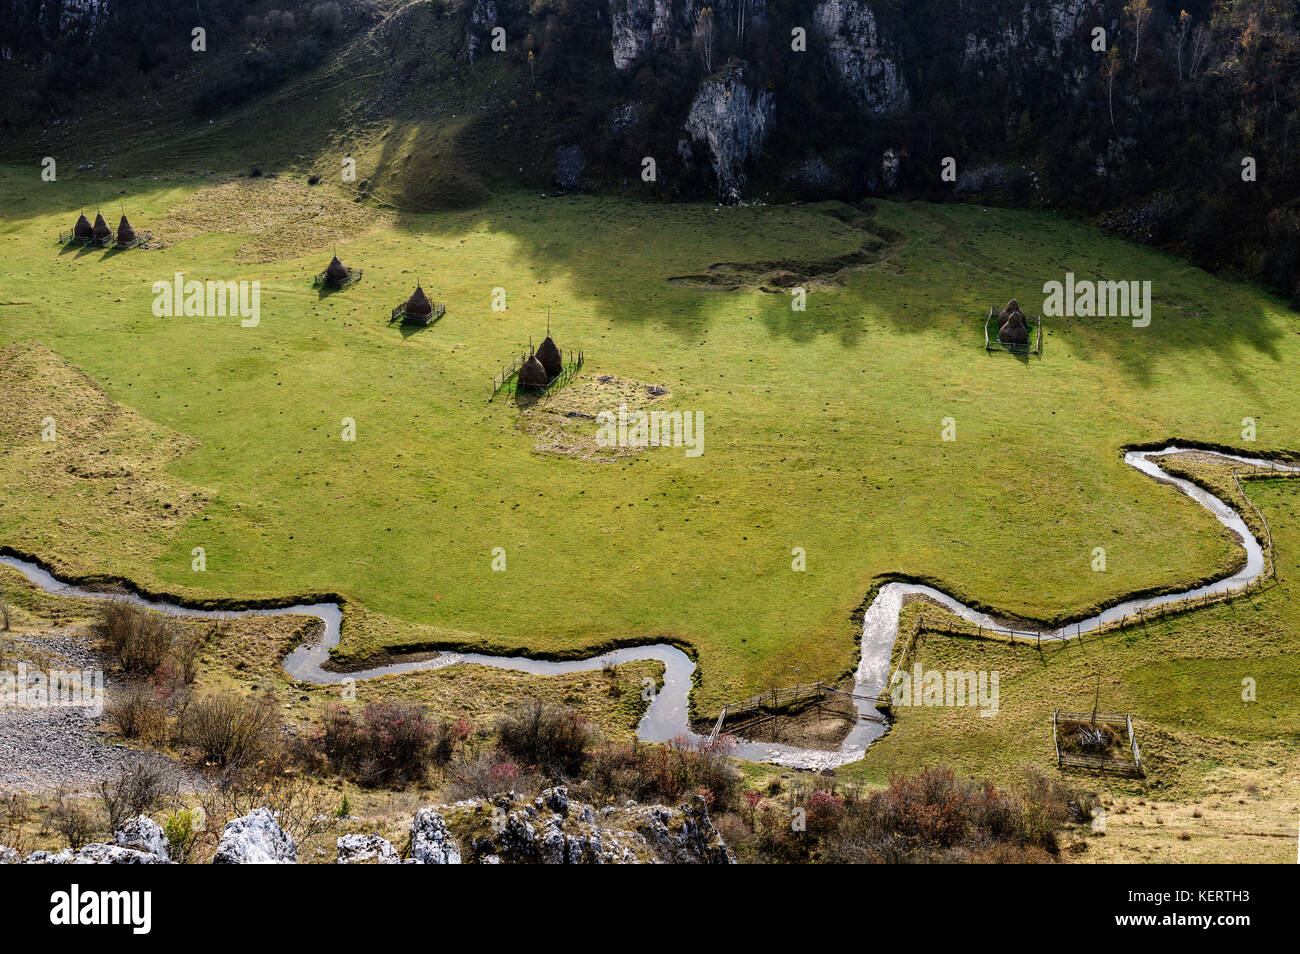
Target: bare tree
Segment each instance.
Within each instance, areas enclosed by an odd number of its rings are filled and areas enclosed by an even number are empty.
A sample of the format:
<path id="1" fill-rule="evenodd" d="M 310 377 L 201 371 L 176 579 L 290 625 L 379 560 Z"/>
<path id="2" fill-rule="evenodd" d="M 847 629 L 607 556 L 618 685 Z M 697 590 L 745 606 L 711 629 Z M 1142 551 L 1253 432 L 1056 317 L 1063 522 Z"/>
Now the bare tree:
<path id="1" fill-rule="evenodd" d="M 1210 32 L 1204 23 L 1198 24 L 1192 34 L 1189 56 L 1189 67 L 1188 74 L 1189 78 L 1194 78 L 1199 71 L 1210 50 Z"/>
<path id="2" fill-rule="evenodd" d="M 712 73 L 714 26 L 714 18 L 712 8 L 705 5 L 700 11 L 695 30 L 694 38 L 701 52 L 703 62 L 706 72 Z"/>
<path id="3" fill-rule="evenodd" d="M 1103 66 L 1102 75 L 1106 82 L 1108 101 L 1108 106 L 1112 130 L 1116 129 L 1113 106 L 1113 90 L 1115 81 L 1123 69 L 1122 58 L 1119 53 L 1118 47 L 1112 46 Z"/>
<path id="4" fill-rule="evenodd" d="M 1152 9 L 1149 0 L 1130 0 L 1123 10 L 1129 18 L 1134 32 L 1133 61 L 1136 65 L 1138 59 L 1143 33 L 1152 15 Z"/>
<path id="5" fill-rule="evenodd" d="M 1184 50 L 1191 25 L 1191 16 L 1186 10 L 1182 10 L 1175 26 L 1176 60 L 1180 86 L 1184 79 Z"/>

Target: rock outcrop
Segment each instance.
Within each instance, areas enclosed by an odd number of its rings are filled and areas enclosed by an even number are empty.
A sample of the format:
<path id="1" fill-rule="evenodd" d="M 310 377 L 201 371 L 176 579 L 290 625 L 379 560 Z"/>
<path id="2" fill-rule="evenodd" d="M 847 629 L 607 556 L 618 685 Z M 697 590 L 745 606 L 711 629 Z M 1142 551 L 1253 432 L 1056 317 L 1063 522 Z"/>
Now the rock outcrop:
<path id="1" fill-rule="evenodd" d="M 461 855 L 458 846 L 451 839 L 443 815 L 430 808 L 422 808 L 413 819 L 410 832 L 411 856 L 414 863 L 425 864 L 461 864 Z"/>
<path id="2" fill-rule="evenodd" d="M 172 864 L 168 857 L 107 844 L 94 843 L 86 845 L 75 852 L 70 848 L 66 848 L 59 852 L 35 851 L 24 860 L 24 864 Z"/>
<path id="3" fill-rule="evenodd" d="M 680 808 L 632 803 L 599 809 L 571 799 L 566 786 L 556 786 L 531 799 L 512 793 L 419 809 L 411 824 L 408 864 L 515 863 L 556 864 L 734 864 L 734 858 L 710 818 L 705 802 L 698 796 Z M 170 864 L 167 837 L 157 825 L 143 816 L 130 820 L 115 836 L 119 844 L 90 844 L 74 852 L 70 847 L 58 852 L 38 851 L 23 859 L 13 850 L 0 845 L 0 864 Z M 212 864 L 297 864 L 298 847 L 266 808 L 260 808 L 225 825 Z M 337 864 L 400 864 L 403 858 L 393 844 L 378 834 L 348 834 L 337 838 Z"/>
<path id="4" fill-rule="evenodd" d="M 735 863 L 710 818 L 702 799 L 678 810 L 660 805 L 643 806 L 630 802 L 624 806 L 597 810 L 587 804 L 571 801 L 566 787 L 550 788 L 531 801 L 510 793 L 487 800 L 469 800 L 445 807 L 446 828 L 464 843 L 466 860 L 475 863 L 607 864 L 670 863 Z"/>
<path id="5" fill-rule="evenodd" d="M 259 808 L 247 815 L 230 821 L 224 826 L 213 864 L 292 864 L 298 861 L 297 847 L 293 839 L 282 829 L 269 809 Z"/>
<path id="6" fill-rule="evenodd" d="M 391 843 L 378 835 L 351 834 L 342 836 L 337 839 L 337 864 L 401 864 L 400 856 Z"/>
<path id="7" fill-rule="evenodd" d="M 755 91 L 744 82 L 744 66 L 737 63 L 705 80 L 690 107 L 684 127 L 690 138 L 679 143 L 680 158 L 689 163 L 694 160 L 696 148 L 704 150 L 713 173 L 717 196 L 728 201 L 738 201 L 746 181 L 746 166 L 758 156 L 773 121 L 773 96 L 765 90 Z"/>
<path id="8" fill-rule="evenodd" d="M 1060 91 L 1076 91 L 1096 70 L 1097 54 L 1090 49 L 1090 27 L 1104 24 L 1113 36 L 1115 26 L 1107 18 L 1105 0 L 1048 0 L 1044 2 L 1025 1 L 1022 5 L 1001 0 L 976 0 L 965 9 L 967 27 L 962 54 L 963 67 L 982 79 L 993 80 L 1006 85 L 1017 95 L 1025 94 L 1031 85 L 1040 89 L 1049 83 Z"/>
<path id="9" fill-rule="evenodd" d="M 163 830 L 157 823 L 145 816 L 141 815 L 127 821 L 114 835 L 114 842 L 117 846 L 160 856 L 165 858 L 170 856 L 170 842 Z"/>
<path id="10" fill-rule="evenodd" d="M 814 23 L 825 43 L 830 65 L 840 81 L 871 116 L 882 117 L 905 112 L 910 107 L 911 95 L 901 73 L 893 45 L 882 39 L 875 15 L 867 4 L 854 0 L 825 0 L 814 9 Z"/>
<path id="11" fill-rule="evenodd" d="M 614 66 L 621 71 L 630 69 L 649 55 L 669 48 L 679 41 L 691 37 L 695 5 L 689 0 L 610 0 L 611 34 L 611 48 Z"/>

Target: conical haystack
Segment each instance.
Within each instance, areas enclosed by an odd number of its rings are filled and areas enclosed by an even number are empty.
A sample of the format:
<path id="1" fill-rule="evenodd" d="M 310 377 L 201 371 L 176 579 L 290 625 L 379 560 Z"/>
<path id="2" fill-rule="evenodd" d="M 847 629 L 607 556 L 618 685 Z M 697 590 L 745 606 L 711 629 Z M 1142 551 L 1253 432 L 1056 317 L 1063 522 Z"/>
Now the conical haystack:
<path id="1" fill-rule="evenodd" d="M 533 356 L 524 363 L 518 375 L 518 387 L 523 388 L 536 388 L 545 387 L 548 382 L 548 377 L 545 369 L 537 357 Z"/>
<path id="2" fill-rule="evenodd" d="M 417 284 L 417 287 L 407 301 L 405 307 L 405 315 L 409 318 L 421 320 L 427 320 L 432 314 L 432 305 L 421 286 Z"/>
<path id="3" fill-rule="evenodd" d="M 91 239 L 93 235 L 92 225 L 85 215 L 81 213 L 74 227 L 73 233 L 75 238 L 80 239 Z"/>
<path id="4" fill-rule="evenodd" d="M 563 363 L 561 353 L 552 338 L 548 335 L 536 351 L 536 358 L 544 369 L 548 379 L 558 376 L 563 370 Z"/>
<path id="5" fill-rule="evenodd" d="M 93 238 L 97 241 L 107 241 L 112 235 L 112 231 L 103 217 L 102 213 L 97 213 L 92 232 Z"/>
<path id="6" fill-rule="evenodd" d="M 998 323 L 999 327 L 1005 324 L 1013 314 L 1023 314 L 1017 300 L 1013 298 L 1003 310 L 998 314 Z"/>
<path id="7" fill-rule="evenodd" d="M 328 266 L 325 272 L 326 281 L 336 284 L 341 284 L 347 281 L 350 275 L 350 270 L 341 263 L 337 256 L 334 256 Z"/>
<path id="8" fill-rule="evenodd" d="M 998 335 L 999 342 L 1009 345 L 1027 345 L 1029 341 L 1029 332 L 1023 314 L 1017 311 L 1010 316 L 1000 329 Z"/>
<path id="9" fill-rule="evenodd" d="M 116 234 L 117 242 L 121 244 L 128 244 L 135 241 L 136 237 L 136 232 L 125 215 L 123 213 Z"/>

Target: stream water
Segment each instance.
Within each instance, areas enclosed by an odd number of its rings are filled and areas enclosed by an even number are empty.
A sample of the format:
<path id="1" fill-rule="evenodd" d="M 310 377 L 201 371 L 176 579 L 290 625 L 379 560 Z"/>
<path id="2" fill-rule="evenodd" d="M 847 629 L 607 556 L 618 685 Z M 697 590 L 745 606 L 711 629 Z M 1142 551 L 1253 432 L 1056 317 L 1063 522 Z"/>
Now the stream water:
<path id="1" fill-rule="evenodd" d="M 93 591 L 63 583 L 35 563 L 0 554 L 0 563 L 13 567 L 42 590 L 57 595 L 97 599 L 118 598 L 172 615 L 210 619 L 282 615 L 315 616 L 324 622 L 324 636 L 313 644 L 297 646 L 282 662 L 287 673 L 300 680 L 326 684 L 466 664 L 473 664 L 539 675 L 553 675 L 595 670 L 605 665 L 652 659 L 665 665 L 663 688 L 655 695 L 637 727 L 638 737 L 647 742 L 665 742 L 677 737 L 700 738 L 690 727 L 688 716 L 694 662 L 678 648 L 664 643 L 627 647 L 580 660 L 550 661 L 527 657 L 451 652 L 425 659 L 390 663 L 359 671 L 337 672 L 323 667 L 340 638 L 341 608 L 335 603 L 303 604 L 271 609 L 209 610 L 189 608 L 177 602 Z M 1155 460 L 1189 451 L 1173 445 L 1160 450 L 1128 452 L 1124 461 L 1153 479 L 1173 486 L 1206 508 L 1239 539 L 1247 554 L 1246 566 L 1229 576 L 1186 591 L 1125 601 L 1079 623 L 1040 633 L 1043 640 L 1061 640 L 1088 633 L 1133 613 L 1191 597 L 1223 593 L 1244 588 L 1265 572 L 1265 553 L 1238 512 L 1195 484 L 1162 471 Z M 890 663 L 903 605 L 909 597 L 926 596 L 973 624 L 997 629 L 1001 625 L 992 617 L 968 607 L 938 589 L 922 584 L 891 582 L 883 585 L 864 614 L 860 661 L 855 676 L 854 694 L 875 698 L 888 688 Z M 747 759 L 809 769 L 831 768 L 861 759 L 868 745 L 887 730 L 886 723 L 860 718 L 836 751 L 737 739 L 735 754 Z M 1214 452 L 1214 457 L 1252 466 L 1271 466 L 1269 461 Z M 871 701 L 855 700 L 861 716 L 878 716 Z M 1300 467 L 1271 464 L 1280 471 L 1300 472 Z"/>

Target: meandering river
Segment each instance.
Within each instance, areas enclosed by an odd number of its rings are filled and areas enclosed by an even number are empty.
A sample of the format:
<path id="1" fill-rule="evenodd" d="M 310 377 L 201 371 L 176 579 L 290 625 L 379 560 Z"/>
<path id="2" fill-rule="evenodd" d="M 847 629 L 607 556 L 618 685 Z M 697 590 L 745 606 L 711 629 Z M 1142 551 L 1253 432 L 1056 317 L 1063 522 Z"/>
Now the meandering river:
<path id="1" fill-rule="evenodd" d="M 206 610 L 187 607 L 178 602 L 98 592 L 62 582 L 35 563 L 0 554 L 0 563 L 14 567 L 39 588 L 51 594 L 94 599 L 119 598 L 172 615 L 209 619 L 288 615 L 316 616 L 325 624 L 322 639 L 296 648 L 282 661 L 286 671 L 297 679 L 325 684 L 467 664 L 474 664 L 540 675 L 553 675 L 601 669 L 605 664 L 657 659 L 665 668 L 663 688 L 655 695 L 637 727 L 638 738 L 651 742 L 665 742 L 682 735 L 697 740 L 688 719 L 694 662 L 678 648 L 664 644 L 629 647 L 578 660 L 550 661 L 521 656 L 499 656 L 477 653 L 446 653 L 419 661 L 396 662 L 345 673 L 323 668 L 340 636 L 342 612 L 336 603 L 303 604 L 271 609 Z M 1210 511 L 1241 543 L 1247 554 L 1246 566 L 1229 576 L 1183 592 L 1125 601 L 1083 621 L 1040 634 L 1044 640 L 1061 640 L 1088 633 L 1124 617 L 1185 598 L 1226 593 L 1245 588 L 1265 571 L 1265 554 L 1239 513 L 1220 499 L 1187 480 L 1169 475 L 1158 466 L 1157 459 L 1192 452 L 1174 445 L 1161 449 L 1126 453 L 1125 462 L 1153 479 L 1173 486 Z M 887 689 L 900 612 L 907 599 L 921 595 L 939 603 L 970 623 L 996 629 L 1000 624 L 992 617 L 968 607 L 934 587 L 919 584 L 891 582 L 882 586 L 865 613 L 854 693 L 875 698 Z M 736 754 L 747 759 L 809 769 L 836 767 L 862 758 L 869 744 L 886 732 L 887 724 L 861 718 L 835 752 L 738 739 Z M 1250 466 L 1270 466 L 1271 461 L 1205 451 L 1195 452 Z M 855 702 L 862 716 L 878 716 L 869 700 Z M 1272 464 L 1277 470 L 1300 474 L 1300 467 Z"/>

